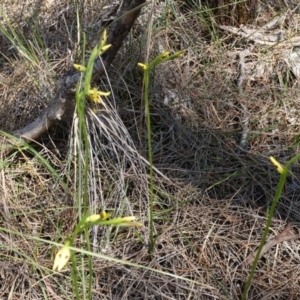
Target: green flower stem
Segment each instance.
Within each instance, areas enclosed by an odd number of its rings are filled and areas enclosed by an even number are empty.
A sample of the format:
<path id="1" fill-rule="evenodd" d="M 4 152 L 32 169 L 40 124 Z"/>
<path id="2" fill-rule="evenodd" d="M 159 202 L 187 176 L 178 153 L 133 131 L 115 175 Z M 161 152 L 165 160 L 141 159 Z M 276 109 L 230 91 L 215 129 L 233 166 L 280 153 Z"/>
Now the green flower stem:
<path id="1" fill-rule="evenodd" d="M 249 274 L 244 291 L 243 290 L 242 300 L 246 300 L 247 295 L 251 285 L 252 280 L 254 276 L 255 271 L 261 252 L 266 241 L 268 232 L 272 222 L 272 219 L 274 215 L 276 207 L 280 199 L 286 179 L 287 175 L 288 175 L 290 166 L 295 162 L 300 159 L 300 154 L 298 154 L 291 159 L 290 159 L 284 167 L 280 176 L 280 178 L 272 204 L 270 209 L 268 213 L 265 230 L 264 230 L 260 244 L 256 255 Z"/>
<path id="2" fill-rule="evenodd" d="M 149 203 L 150 201 L 149 208 L 149 224 L 150 228 L 149 241 L 150 239 L 149 245 L 148 252 L 152 257 L 154 249 L 156 240 L 154 232 L 154 191 L 153 168 L 153 156 L 152 151 L 151 128 L 151 118 L 150 114 L 149 93 L 150 74 L 150 70 L 155 67 L 164 62 L 172 60 L 182 55 L 183 51 L 179 51 L 171 55 L 170 56 L 170 52 L 165 52 L 157 56 L 152 62 L 143 64 L 142 62 L 137 64 L 144 70 L 143 79 L 145 109 L 147 128 L 148 157 L 149 163 Z"/>
<path id="3" fill-rule="evenodd" d="M 154 187 L 153 174 L 153 163 L 152 150 L 151 127 L 151 118 L 150 114 L 149 95 L 149 68 L 147 64 L 145 65 L 147 66 L 144 70 L 144 80 L 143 78 L 144 91 L 145 109 L 147 128 L 147 138 L 148 148 L 149 170 L 149 179 L 150 177 L 149 186 L 149 199 L 150 203 L 149 212 L 150 234 L 150 240 L 149 247 L 148 251 L 150 255 L 152 255 L 154 250 L 155 243 L 154 228 L 154 190 L 153 185 Z"/>

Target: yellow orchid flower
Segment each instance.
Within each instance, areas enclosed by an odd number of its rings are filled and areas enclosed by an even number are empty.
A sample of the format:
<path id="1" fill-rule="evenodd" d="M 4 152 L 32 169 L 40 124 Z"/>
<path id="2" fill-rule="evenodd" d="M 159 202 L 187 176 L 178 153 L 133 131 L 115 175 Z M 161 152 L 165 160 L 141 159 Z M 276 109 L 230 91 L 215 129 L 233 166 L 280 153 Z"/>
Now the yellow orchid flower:
<path id="1" fill-rule="evenodd" d="M 284 168 L 283 167 L 275 158 L 271 156 L 270 159 L 273 164 L 276 168 L 279 173 L 282 174 L 284 172 Z"/>
<path id="2" fill-rule="evenodd" d="M 70 246 L 70 241 L 67 241 L 63 247 L 58 251 L 55 257 L 53 268 L 53 270 L 54 272 L 57 268 L 57 271 L 61 271 L 66 264 L 67 264 L 69 260 L 71 255 Z"/>
<path id="3" fill-rule="evenodd" d="M 101 100 L 102 102 L 101 96 L 109 96 L 110 94 L 110 92 L 105 92 L 99 91 L 95 88 L 91 89 L 90 89 L 88 93 L 88 97 L 94 102 L 97 103 L 101 103 Z"/>

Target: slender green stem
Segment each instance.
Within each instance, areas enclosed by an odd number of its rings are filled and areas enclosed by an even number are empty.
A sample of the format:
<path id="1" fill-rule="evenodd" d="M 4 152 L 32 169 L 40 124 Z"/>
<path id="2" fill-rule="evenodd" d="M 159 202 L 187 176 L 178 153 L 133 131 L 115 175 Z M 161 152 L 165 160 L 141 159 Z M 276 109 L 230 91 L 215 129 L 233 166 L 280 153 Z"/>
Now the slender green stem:
<path id="1" fill-rule="evenodd" d="M 180 56 L 184 52 L 179 51 L 171 55 L 170 56 L 170 52 L 166 51 L 155 58 L 152 62 L 143 64 L 144 63 L 139 63 L 138 65 L 143 68 L 144 72 L 143 84 L 144 90 L 145 109 L 147 128 L 148 157 L 149 163 L 149 213 L 150 239 L 148 251 L 151 257 L 154 250 L 156 239 L 154 233 L 154 191 L 153 168 L 153 155 L 152 150 L 151 127 L 151 120 L 149 98 L 149 90 L 150 74 L 150 70 L 153 69 L 160 64 L 174 59 Z"/>
<path id="2" fill-rule="evenodd" d="M 72 279 L 74 292 L 77 300 L 80 300 L 78 284 L 77 267 L 77 263 L 76 256 L 73 252 L 71 256 L 72 262 Z"/>
<path id="3" fill-rule="evenodd" d="M 260 244 L 256 255 L 249 274 L 244 291 L 243 290 L 242 300 L 246 300 L 247 294 L 250 288 L 252 280 L 254 276 L 255 270 L 258 263 L 259 258 L 267 237 L 271 223 L 272 223 L 272 219 L 274 215 L 276 207 L 280 199 L 286 179 L 287 176 L 289 171 L 289 167 L 292 166 L 290 165 L 300 159 L 300 154 L 298 154 L 288 161 L 288 162 L 285 166 L 282 173 L 281 174 L 279 182 L 276 191 L 275 196 L 270 209 L 268 213 L 265 230 L 264 230 Z"/>
<path id="4" fill-rule="evenodd" d="M 149 188 L 149 199 L 150 203 L 149 212 L 150 238 L 150 242 L 148 251 L 150 255 L 152 255 L 154 250 L 155 243 L 154 232 L 154 211 L 153 213 L 154 205 L 154 190 L 153 185 L 154 187 L 153 176 L 153 160 L 152 151 L 151 128 L 151 118 L 150 114 L 149 93 L 149 69 L 144 70 L 144 92 L 145 108 L 147 128 L 147 138 L 148 148 L 149 170 L 149 175 L 150 179 Z"/>

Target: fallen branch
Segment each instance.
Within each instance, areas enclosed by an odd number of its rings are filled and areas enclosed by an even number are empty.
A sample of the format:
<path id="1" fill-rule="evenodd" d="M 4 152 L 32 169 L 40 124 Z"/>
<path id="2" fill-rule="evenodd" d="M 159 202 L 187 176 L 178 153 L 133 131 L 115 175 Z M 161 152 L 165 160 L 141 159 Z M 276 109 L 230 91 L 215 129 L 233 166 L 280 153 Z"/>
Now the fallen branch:
<path id="1" fill-rule="evenodd" d="M 14 131 L 13 135 L 20 138 L 24 141 L 29 142 L 35 140 L 48 130 L 51 127 L 62 119 L 68 108 L 72 106 L 73 104 L 75 93 L 75 87 L 80 77 L 80 73 L 72 67 L 65 77 L 57 94 L 48 108 L 44 110 L 40 116 L 31 123 L 21 129 Z M 115 22 L 108 30 L 108 43 L 112 45 L 104 54 L 95 61 L 93 73 L 93 78 L 100 77 L 110 65 L 116 56 L 126 36 L 127 36 L 135 21 L 138 17 L 143 6 L 144 6 L 145 0 L 123 0 L 122 4 Z"/>
<path id="2" fill-rule="evenodd" d="M 291 223 L 289 222 L 284 230 L 279 234 L 272 239 L 270 240 L 264 245 L 260 255 L 261 256 L 271 249 L 274 246 L 285 241 L 288 241 L 298 239 L 300 238 L 300 234 L 289 234 L 289 233 L 291 229 Z M 257 252 L 258 251 L 255 251 L 249 255 L 244 262 L 242 266 L 244 268 L 252 264 L 256 256 Z"/>

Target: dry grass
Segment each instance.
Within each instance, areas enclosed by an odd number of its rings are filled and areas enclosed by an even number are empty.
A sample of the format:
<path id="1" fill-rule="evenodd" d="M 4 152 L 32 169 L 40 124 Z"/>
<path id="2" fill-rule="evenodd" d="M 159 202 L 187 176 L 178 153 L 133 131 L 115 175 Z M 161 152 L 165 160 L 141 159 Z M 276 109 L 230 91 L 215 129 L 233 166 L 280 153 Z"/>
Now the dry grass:
<path id="1" fill-rule="evenodd" d="M 135 214 L 145 222 L 145 228 L 137 231 L 94 228 L 91 232 L 93 251 L 149 267 L 165 273 L 115 263 L 95 257 L 93 263 L 94 270 L 93 299 L 240 299 L 250 268 L 243 268 L 243 262 L 259 245 L 265 223 L 266 210 L 273 198 L 279 177 L 267 158 L 272 155 L 285 162 L 298 151 L 299 137 L 299 63 L 297 57 L 297 40 L 300 23 L 299 10 L 286 11 L 285 4 L 274 1 L 269 6 L 263 6 L 253 25 L 243 28 L 270 38 L 280 36 L 285 37 L 272 45 L 262 44 L 258 36 L 249 37 L 232 27 L 220 28 L 200 10 L 172 1 L 156 3 L 150 52 L 151 57 L 165 50 L 186 49 L 183 57 L 157 68 L 151 90 L 151 106 L 156 195 L 155 204 L 155 229 L 158 237 L 154 256 L 150 259 L 147 251 L 148 235 L 148 169 L 142 94 L 142 76 L 135 63 L 145 56 L 145 31 L 149 8 L 144 8 L 143 14 L 106 78 L 97 83 L 104 90 L 112 89 L 114 96 L 94 111 L 89 109 L 86 117 L 90 142 L 89 206 L 92 213 L 103 207 L 114 210 L 117 215 Z M 0 299 L 73 299 L 68 269 L 60 274 L 54 274 L 51 270 L 55 248 L 44 240 L 61 241 L 71 232 L 78 217 L 78 210 L 76 161 L 73 155 L 78 144 L 76 119 L 67 118 L 61 126 L 52 130 L 34 146 L 40 155 L 33 155 L 26 151 L 15 153 L 1 160 L 0 281 Z M 17 129 L 34 119 L 49 102 L 59 85 L 59 79 L 68 69 L 79 50 L 75 11 L 71 1 L 29 1 L 19 9 L 23 1 L 2 1 L 0 9 L 6 14 L 12 27 L 16 29 L 16 36 L 11 41 L 0 32 L 0 108 L 0 128 L 5 131 Z M 280 243 L 268 251 L 260 260 L 247 299 L 295 299 L 299 293 L 299 240 Z M 299 233 L 299 182 L 289 177 L 269 233 L 269 239 L 282 232 L 288 219 L 293 222 L 293 232 Z M 106 2 L 85 0 L 86 8 L 79 3 L 83 25 L 89 38 L 95 31 Z M 262 26 L 275 19 L 279 14 L 282 18 L 270 28 L 262 30 Z M 300 171 L 297 163 L 291 170 L 299 179 Z M 0 16 L 0 25 L 7 29 L 7 20 Z M 53 168 L 48 168 L 41 158 L 45 158 Z M 16 47 L 22 41 L 24 48 Z M 171 277 L 167 273 L 182 277 Z"/>

